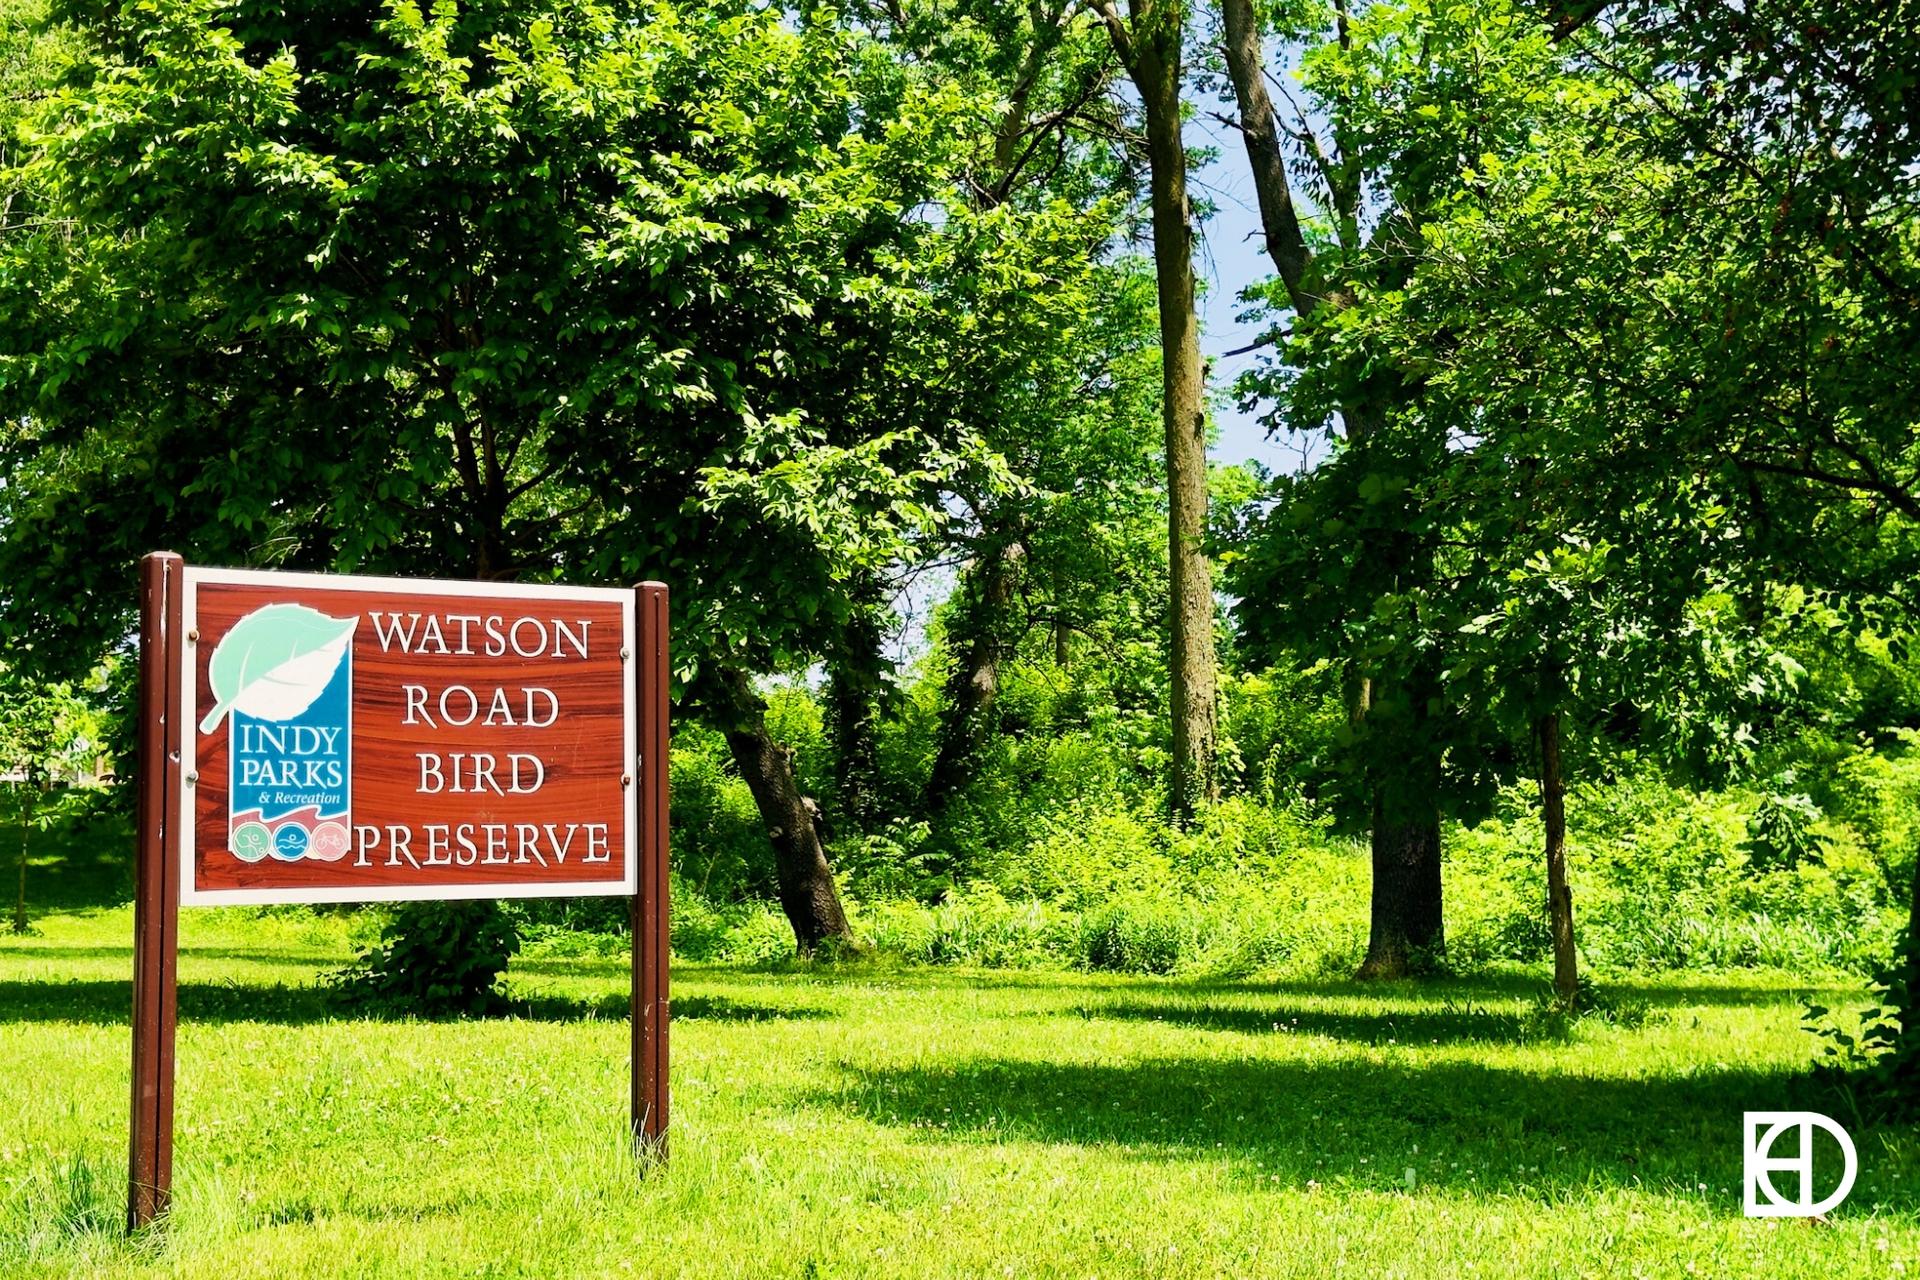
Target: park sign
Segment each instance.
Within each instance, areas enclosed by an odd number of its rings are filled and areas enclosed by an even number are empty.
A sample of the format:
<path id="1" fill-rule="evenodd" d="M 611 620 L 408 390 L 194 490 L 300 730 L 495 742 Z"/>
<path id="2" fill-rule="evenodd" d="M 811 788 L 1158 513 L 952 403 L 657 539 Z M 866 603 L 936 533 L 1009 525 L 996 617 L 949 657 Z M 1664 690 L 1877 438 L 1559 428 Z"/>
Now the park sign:
<path id="1" fill-rule="evenodd" d="M 664 1156 L 668 1100 L 667 769 L 669 664 L 666 586 L 652 581 L 623 589 L 318 575 L 187 566 L 177 554 L 153 553 L 141 561 L 139 783 L 135 870 L 132 1102 L 128 1222 L 136 1230 L 166 1213 L 171 1183 L 179 906 L 455 899 L 602 894 L 632 897 L 630 1128 L 637 1145 Z"/>
<path id="2" fill-rule="evenodd" d="M 609 894 L 633 894 L 636 884 L 634 591 L 580 587 L 503 585 L 189 568 L 183 572 L 182 770 L 181 899 L 183 905 Z"/>

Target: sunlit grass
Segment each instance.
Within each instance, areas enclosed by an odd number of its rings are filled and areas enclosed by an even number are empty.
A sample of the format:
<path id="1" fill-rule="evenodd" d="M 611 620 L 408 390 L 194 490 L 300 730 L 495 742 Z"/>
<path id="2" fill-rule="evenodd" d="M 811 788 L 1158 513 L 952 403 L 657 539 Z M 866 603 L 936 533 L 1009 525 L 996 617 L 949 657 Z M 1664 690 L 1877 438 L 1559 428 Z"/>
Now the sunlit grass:
<path id="1" fill-rule="evenodd" d="M 685 967 L 676 973 L 672 1163 L 641 1178 L 623 1142 L 627 1040 L 623 961 L 527 957 L 512 980 L 526 1018 L 460 1023 L 336 1021 L 312 984 L 349 952 L 342 918 L 210 911 L 183 916 L 175 1211 L 164 1235 L 123 1239 L 131 919 L 125 909 L 41 918 L 41 936 L 0 943 L 0 1274 L 256 1276 L 565 1275 L 1589 1275 L 1887 1276 L 1920 1269 L 1920 1144 L 1907 1134 L 1860 1132 L 1861 1185 L 1829 1224 L 1747 1222 L 1740 1214 L 1740 1112 L 1822 1103 L 1799 1078 L 1812 1046 L 1797 1020 L 1808 987 L 1780 974 L 1613 984 L 1622 1005 L 1645 1016 L 1562 1028 L 1537 1013 L 1532 975 L 1385 988 L 863 968 L 775 973 Z"/>

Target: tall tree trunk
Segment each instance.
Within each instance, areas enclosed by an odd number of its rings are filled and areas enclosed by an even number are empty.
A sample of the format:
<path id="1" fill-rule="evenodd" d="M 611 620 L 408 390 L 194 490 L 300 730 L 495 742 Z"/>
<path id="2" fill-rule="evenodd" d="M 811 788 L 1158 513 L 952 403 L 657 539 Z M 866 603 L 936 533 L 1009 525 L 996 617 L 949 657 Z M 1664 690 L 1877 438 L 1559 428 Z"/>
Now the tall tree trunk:
<path id="1" fill-rule="evenodd" d="M 1262 46 L 1252 0 L 1221 0 L 1226 58 L 1239 109 L 1241 131 L 1253 176 L 1267 250 L 1279 273 L 1298 318 L 1305 319 L 1318 304 L 1305 279 L 1312 258 L 1299 223 L 1279 142 L 1274 108 L 1266 87 Z"/>
<path id="2" fill-rule="evenodd" d="M 1372 835 L 1374 879 L 1369 950 L 1359 976 L 1398 976 L 1412 971 L 1423 958 L 1437 957 L 1443 950 L 1441 852 L 1437 806 L 1438 764 L 1417 747 L 1399 757 L 1397 775 L 1372 778 L 1374 820 Z M 1255 185 L 1266 247 L 1300 323 L 1323 309 L 1345 306 L 1346 295 L 1314 277 L 1314 257 L 1301 229 L 1280 144 L 1274 106 L 1267 90 L 1261 36 L 1252 0 L 1221 0 L 1226 59 L 1240 113 L 1241 131 Z M 1341 407 L 1348 442 L 1363 446 L 1386 422 L 1398 381 L 1380 373 L 1361 380 L 1362 391 Z M 1337 224 L 1348 248 L 1357 248 L 1361 179 L 1343 155 L 1328 176 Z M 1351 713 L 1356 729 L 1364 725 L 1378 688 L 1359 678 Z M 1371 549 L 1372 556 L 1396 558 L 1403 573 L 1419 563 L 1391 537 Z M 1338 7 L 1343 42 L 1346 26 L 1345 7 Z"/>
<path id="3" fill-rule="evenodd" d="M 1141 99 L 1146 128 L 1163 380 L 1163 420 L 1168 478 L 1171 635 L 1172 798 L 1176 814 L 1188 814 L 1218 798 L 1215 769 L 1216 691 L 1211 563 L 1202 549 L 1208 502 L 1202 368 L 1199 350 L 1192 247 L 1194 238 L 1188 194 L 1181 107 L 1184 6 L 1174 0 L 1132 0 L 1128 24 L 1108 2 L 1100 9 Z"/>
<path id="4" fill-rule="evenodd" d="M 1538 727 L 1541 757 L 1540 784 L 1548 890 L 1548 908 L 1554 967 L 1554 989 L 1561 1002 L 1570 1009 L 1579 992 L 1572 905 L 1565 864 L 1565 818 L 1560 715 L 1556 712 L 1541 717 Z"/>
<path id="5" fill-rule="evenodd" d="M 1371 842 L 1372 877 L 1369 948 L 1357 977 L 1367 979 L 1405 977 L 1431 968 L 1444 954 L 1441 855 L 1436 770 L 1423 763 L 1407 762 L 1396 775 L 1374 779 Z M 1375 680 L 1369 691 L 1377 696 L 1382 686 Z"/>
<path id="6" fill-rule="evenodd" d="M 709 703 L 718 714 L 732 756 L 755 801 L 773 847 L 781 905 L 795 933 L 798 952 L 811 955 L 827 939 L 850 937 L 850 931 L 817 827 L 817 805 L 800 791 L 788 751 L 773 739 L 765 724 L 765 706 L 745 672 L 729 668 L 715 673 Z"/>
<path id="7" fill-rule="evenodd" d="M 969 784 L 978 770 L 981 753 L 992 730 L 992 718 L 1000 685 L 1000 669 L 1008 647 L 1009 613 L 1025 551 L 1016 539 L 993 545 L 997 539 L 988 541 L 970 567 L 950 637 L 957 648 L 949 677 L 936 757 L 923 794 L 923 811 L 936 816 Z"/>

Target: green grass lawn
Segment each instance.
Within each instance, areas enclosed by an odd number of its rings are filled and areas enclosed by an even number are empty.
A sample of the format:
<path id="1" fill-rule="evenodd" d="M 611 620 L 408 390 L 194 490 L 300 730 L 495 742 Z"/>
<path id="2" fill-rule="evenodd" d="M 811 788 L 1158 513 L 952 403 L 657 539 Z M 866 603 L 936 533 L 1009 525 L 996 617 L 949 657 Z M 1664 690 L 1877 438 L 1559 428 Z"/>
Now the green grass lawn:
<path id="1" fill-rule="evenodd" d="M 555 1275 L 1382 1276 L 1882 1276 L 1920 1273 L 1920 1141 L 1910 1134 L 1860 1129 L 1861 1183 L 1831 1223 L 1746 1221 L 1740 1213 L 1741 1111 L 1821 1102 L 1796 1080 L 1813 1044 L 1796 1023 L 1810 985 L 1775 975 L 1616 984 L 1615 995 L 1648 1007 L 1643 1022 L 1586 1020 L 1562 1036 L 1533 1015 L 1536 978 L 1457 980 L 1416 988 L 857 968 L 773 974 L 686 966 L 675 973 L 673 1160 L 641 1179 L 623 1144 L 627 1038 L 622 961 L 528 957 L 513 974 L 526 1017 L 456 1024 L 334 1020 L 314 990 L 315 975 L 348 956 L 344 922 L 297 913 L 185 912 L 182 930 L 175 1213 L 163 1237 L 123 1240 L 131 913 L 122 909 L 41 916 L 38 936 L 0 941 L 0 1274 L 272 1276 Z"/>

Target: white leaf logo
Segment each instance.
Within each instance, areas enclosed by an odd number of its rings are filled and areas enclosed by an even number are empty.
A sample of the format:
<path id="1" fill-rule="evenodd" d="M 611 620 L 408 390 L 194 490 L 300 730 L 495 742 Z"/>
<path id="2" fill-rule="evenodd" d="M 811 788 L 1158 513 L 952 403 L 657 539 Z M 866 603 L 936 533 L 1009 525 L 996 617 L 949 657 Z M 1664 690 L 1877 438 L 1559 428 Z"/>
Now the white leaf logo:
<path id="1" fill-rule="evenodd" d="M 300 604 L 265 605 L 240 619 L 217 645 L 209 662 L 209 685 L 217 703 L 199 725 L 202 733 L 211 733 L 232 708 L 263 720 L 278 722 L 298 717 L 324 692 L 350 645 L 360 617 L 336 619 Z"/>

